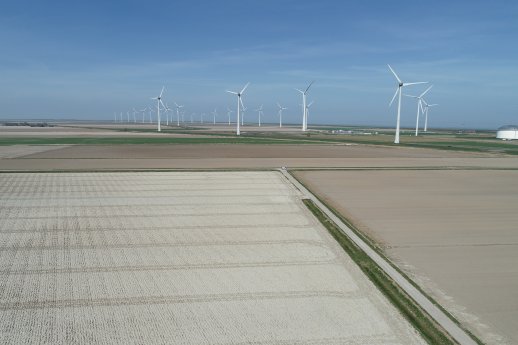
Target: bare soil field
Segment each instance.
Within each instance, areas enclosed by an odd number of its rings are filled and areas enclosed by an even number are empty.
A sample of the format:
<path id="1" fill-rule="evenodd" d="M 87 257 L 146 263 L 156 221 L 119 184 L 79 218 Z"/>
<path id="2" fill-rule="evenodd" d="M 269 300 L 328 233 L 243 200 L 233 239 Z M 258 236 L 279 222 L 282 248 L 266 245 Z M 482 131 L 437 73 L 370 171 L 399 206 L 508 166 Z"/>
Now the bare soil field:
<path id="1" fill-rule="evenodd" d="M 157 125 L 134 125 L 130 124 L 122 125 L 111 125 L 83 125 L 65 126 L 43 127 L 15 126 L 0 126 L 0 138 L 5 137 L 69 137 L 123 137 L 127 136 L 150 137 L 164 135 L 182 137 L 188 136 L 191 137 L 200 137 L 195 134 L 171 133 L 161 133 L 153 131 L 145 132 L 128 132 L 123 129 L 129 130 L 136 129 L 144 129 L 155 130 Z"/>
<path id="2" fill-rule="evenodd" d="M 69 145 L 13 145 L 11 146 L 0 146 L 0 160 L 4 158 L 9 158 L 7 159 L 30 155 L 36 153 L 40 153 L 46 151 L 61 149 Z"/>
<path id="3" fill-rule="evenodd" d="M 162 145 L 147 144 L 143 145 L 74 145 L 55 150 L 19 156 L 15 159 L 0 159 L 0 171 L 69 170 L 154 169 L 257 169 L 285 167 L 324 168 L 342 167 L 353 168 L 445 167 L 496 168 L 518 168 L 518 157 L 504 157 L 482 153 L 473 153 L 397 147 L 386 147 L 363 145 L 298 145 L 222 144 L 168 144 Z M 9 151 L 9 146 L 0 146 L 0 152 Z"/>
<path id="4" fill-rule="evenodd" d="M 300 200 L 301 194 L 278 172 L 136 172 L 130 173 L 34 173 L 2 174 L 0 181 L 0 214 L 0 344 L 164 344 L 425 344 L 423 340 L 354 264 Z"/>
<path id="5" fill-rule="evenodd" d="M 490 171 L 486 170 L 468 171 L 378 171 L 299 171 L 294 174 L 314 192 L 357 225 L 359 229 L 383 246 L 387 255 L 437 301 L 484 341 L 490 344 L 518 344 L 518 331 L 516 327 L 518 316 L 518 230 L 518 170 Z"/>

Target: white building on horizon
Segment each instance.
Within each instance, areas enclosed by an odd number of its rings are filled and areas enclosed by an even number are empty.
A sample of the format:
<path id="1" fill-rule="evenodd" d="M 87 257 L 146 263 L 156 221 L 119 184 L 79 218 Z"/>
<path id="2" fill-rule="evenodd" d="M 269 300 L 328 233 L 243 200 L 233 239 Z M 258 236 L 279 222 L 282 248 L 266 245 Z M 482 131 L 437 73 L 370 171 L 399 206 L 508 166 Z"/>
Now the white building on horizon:
<path id="1" fill-rule="evenodd" d="M 518 126 L 512 125 L 506 125 L 498 128 L 496 138 L 504 140 L 514 140 L 518 139 Z"/>

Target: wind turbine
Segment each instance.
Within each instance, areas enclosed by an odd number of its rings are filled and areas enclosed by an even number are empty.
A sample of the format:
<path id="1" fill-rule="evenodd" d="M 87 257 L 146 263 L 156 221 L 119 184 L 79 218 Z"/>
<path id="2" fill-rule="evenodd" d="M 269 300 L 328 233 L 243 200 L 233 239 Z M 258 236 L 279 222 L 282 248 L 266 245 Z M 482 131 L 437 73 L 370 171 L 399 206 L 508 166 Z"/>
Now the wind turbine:
<path id="1" fill-rule="evenodd" d="M 307 111 L 306 104 L 306 96 L 309 89 L 312 85 L 314 82 L 313 80 L 304 91 L 303 91 L 299 89 L 294 89 L 296 90 L 302 94 L 303 102 L 302 106 L 303 108 L 303 116 L 302 131 L 306 131 L 307 129 L 307 116 L 306 109 Z"/>
<path id="2" fill-rule="evenodd" d="M 283 110 L 284 110 L 288 109 L 286 107 L 282 107 L 279 103 L 277 103 L 279 110 L 278 112 L 279 116 L 279 126 L 281 129 L 282 125 L 282 114 Z"/>
<path id="3" fill-rule="evenodd" d="M 429 108 L 435 106 L 440 105 L 438 104 L 429 104 L 423 99 L 422 98 L 422 102 L 424 105 L 424 111 L 423 111 L 425 115 L 425 119 L 424 132 L 427 132 L 428 116 L 428 112 Z"/>
<path id="4" fill-rule="evenodd" d="M 114 122 L 116 123 L 117 121 L 117 114 L 118 113 L 114 112 L 115 120 Z"/>
<path id="5" fill-rule="evenodd" d="M 183 105 L 179 105 L 175 102 L 174 102 L 176 110 L 177 118 L 177 126 L 180 126 L 180 122 L 179 109 L 184 107 Z"/>
<path id="6" fill-rule="evenodd" d="M 314 102 L 315 101 L 311 101 L 308 105 L 307 103 L 306 110 L 306 130 L 307 128 L 308 121 L 309 109 Z"/>
<path id="7" fill-rule="evenodd" d="M 227 89 L 227 92 L 233 94 L 237 96 L 237 119 L 236 123 L 237 123 L 236 135 L 240 135 L 240 106 L 243 106 L 244 109 L 244 107 L 241 99 L 242 95 L 250 83 L 247 83 L 240 92 L 228 91 Z"/>
<path id="8" fill-rule="evenodd" d="M 120 121 L 122 124 L 123 120 L 123 112 L 120 112 Z"/>
<path id="9" fill-rule="evenodd" d="M 148 108 L 149 112 L 149 123 L 152 123 L 152 109 L 153 111 L 152 107 L 150 107 Z"/>
<path id="10" fill-rule="evenodd" d="M 231 113 L 234 111 L 232 110 L 228 107 L 227 107 L 228 123 L 229 126 L 231 123 L 231 119 L 230 121 Z"/>
<path id="11" fill-rule="evenodd" d="M 258 113 L 258 126 L 261 127 L 261 115 L 263 115 L 263 105 L 261 104 L 259 108 L 254 111 L 257 111 Z"/>
<path id="12" fill-rule="evenodd" d="M 129 116 L 130 112 L 128 110 L 127 113 L 127 121 L 129 124 L 130 120 L 129 117 L 130 119 L 130 114 Z"/>
<path id="13" fill-rule="evenodd" d="M 134 123 L 136 123 L 136 116 L 137 110 L 136 112 L 135 108 L 133 108 L 133 115 Z"/>
<path id="14" fill-rule="evenodd" d="M 216 107 L 212 113 L 213 115 L 213 122 L 214 126 L 216 123 L 217 109 Z"/>
<path id="15" fill-rule="evenodd" d="M 242 112 L 241 121 L 241 126 L 244 126 L 244 120 L 245 114 L 248 109 L 249 108 L 245 107 L 243 103 L 241 103 L 242 109 L 241 108 Z"/>
<path id="16" fill-rule="evenodd" d="M 140 110 L 141 113 L 142 111 L 142 123 L 146 122 L 145 121 L 145 113 L 147 109 L 147 107 L 145 108 Z"/>
<path id="17" fill-rule="evenodd" d="M 161 127 L 160 110 L 160 105 L 164 106 L 165 109 L 165 107 L 161 99 L 164 91 L 164 87 L 163 87 L 158 97 L 150 98 L 157 101 L 157 131 L 159 132 L 161 131 Z"/>
<path id="18" fill-rule="evenodd" d="M 405 96 L 415 98 L 418 100 L 417 105 L 417 110 L 416 125 L 415 136 L 418 136 L 418 129 L 419 121 L 420 109 L 421 111 L 423 107 L 422 104 L 422 97 L 434 86 L 432 85 L 429 87 L 422 93 L 418 96 L 409 95 L 405 94 Z"/>
<path id="19" fill-rule="evenodd" d="M 401 80 L 395 72 L 391 67 L 389 64 L 388 66 L 390 70 L 398 81 L 398 86 L 390 103 L 389 102 L 389 107 L 391 106 L 397 95 L 398 97 L 398 101 L 397 120 L 395 138 L 394 142 L 395 144 L 399 144 L 399 137 L 400 121 L 401 99 L 402 91 L 402 87 L 419 84 L 429 83 L 427 82 L 419 82 L 405 83 L 401 81 Z"/>
<path id="20" fill-rule="evenodd" d="M 169 123 L 169 112 L 172 112 L 172 109 L 168 107 L 167 101 L 164 107 L 164 110 L 166 114 L 166 124 L 168 127 Z M 172 115 L 171 117 L 171 123 L 172 121 Z"/>

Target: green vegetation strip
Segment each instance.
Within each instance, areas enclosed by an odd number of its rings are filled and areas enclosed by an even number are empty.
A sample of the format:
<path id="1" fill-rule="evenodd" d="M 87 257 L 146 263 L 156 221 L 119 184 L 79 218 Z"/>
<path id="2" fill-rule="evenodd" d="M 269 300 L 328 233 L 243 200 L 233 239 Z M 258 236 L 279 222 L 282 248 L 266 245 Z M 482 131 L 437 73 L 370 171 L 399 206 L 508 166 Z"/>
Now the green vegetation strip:
<path id="1" fill-rule="evenodd" d="M 72 144 L 81 145 L 106 145 L 129 144 L 315 144 L 306 140 L 288 139 L 259 138 L 239 137 L 230 137 L 216 138 L 212 137 L 204 138 L 188 138 L 169 137 L 166 136 L 162 137 L 66 137 L 44 138 L 34 138 L 10 137 L 0 138 L 0 146 L 13 145 L 68 145 Z"/>
<path id="2" fill-rule="evenodd" d="M 426 341 L 430 344 L 456 344 L 417 304 L 386 275 L 384 271 L 357 246 L 308 198 L 302 201 L 308 208 L 319 220 L 345 251 L 367 276 L 404 316 L 421 334 Z"/>

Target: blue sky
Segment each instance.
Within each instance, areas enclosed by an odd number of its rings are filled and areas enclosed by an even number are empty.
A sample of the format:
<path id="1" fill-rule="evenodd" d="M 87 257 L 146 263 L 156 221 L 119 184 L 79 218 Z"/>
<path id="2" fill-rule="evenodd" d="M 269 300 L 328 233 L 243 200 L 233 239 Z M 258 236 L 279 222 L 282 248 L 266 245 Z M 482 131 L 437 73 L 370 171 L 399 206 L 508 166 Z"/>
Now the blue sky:
<path id="1" fill-rule="evenodd" d="M 1 2 L 0 14 L 0 118 L 47 118 L 112 119 L 113 113 L 152 105 L 150 99 L 165 85 L 165 101 L 185 103 L 187 113 L 210 113 L 216 106 L 223 120 L 227 106 L 235 107 L 235 99 L 224 90 L 238 90 L 247 82 L 251 84 L 244 97 L 245 105 L 252 110 L 264 103 L 265 110 L 264 121 L 277 121 L 276 101 L 288 107 L 284 114 L 287 122 L 301 121 L 300 96 L 293 88 L 302 88 L 312 80 L 316 80 L 307 99 L 315 101 L 310 114 L 309 123 L 394 125 L 396 109 L 387 107 L 397 84 L 385 64 L 390 63 L 404 81 L 429 81 L 435 85 L 427 97 L 428 102 L 441 104 L 430 112 L 430 125 L 443 127 L 494 128 L 504 124 L 518 124 L 518 1 L 306 1 L 274 0 L 168 1 L 47 1 Z M 415 101 L 403 98 L 402 125 L 415 125 Z M 416 94 L 427 88 L 421 85 L 407 88 L 405 92 Z M 246 118 L 256 118 L 257 114 L 249 111 Z"/>

